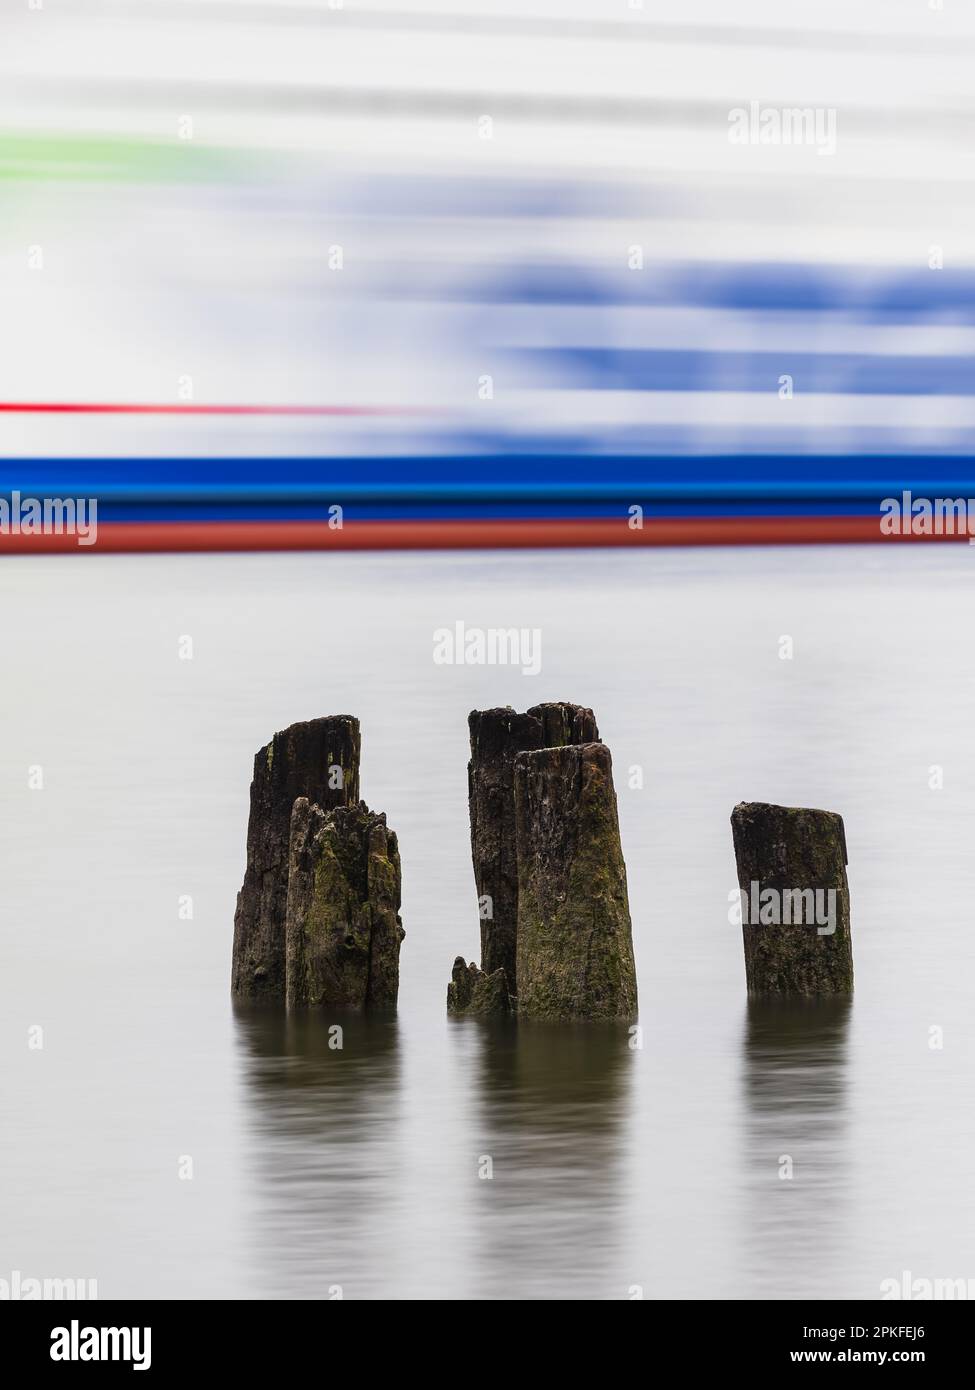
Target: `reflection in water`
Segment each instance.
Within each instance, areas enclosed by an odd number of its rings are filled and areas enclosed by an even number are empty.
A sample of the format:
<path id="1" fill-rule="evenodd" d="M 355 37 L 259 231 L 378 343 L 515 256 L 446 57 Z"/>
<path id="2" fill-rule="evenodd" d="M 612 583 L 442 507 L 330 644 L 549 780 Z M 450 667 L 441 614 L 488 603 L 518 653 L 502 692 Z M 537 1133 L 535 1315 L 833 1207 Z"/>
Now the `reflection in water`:
<path id="1" fill-rule="evenodd" d="M 805 1259 L 809 1272 L 814 1264 L 825 1286 L 815 1294 L 823 1297 L 835 1277 L 835 1288 L 841 1287 L 843 1249 L 848 1221 L 847 1195 L 852 1185 L 848 1137 L 847 1084 L 847 1038 L 852 1002 L 845 997 L 818 1000 L 748 1001 L 744 1039 L 744 1181 L 747 1195 L 743 1249 L 747 1275 L 766 1286 L 770 1297 L 780 1288 L 802 1286 L 810 1293 L 811 1274 L 796 1280 L 797 1268 Z"/>
<path id="2" fill-rule="evenodd" d="M 454 1026 L 476 1030 L 477 1135 L 481 1154 L 492 1158 L 493 1178 L 479 1183 L 474 1195 L 477 1226 L 475 1297 L 626 1297 L 624 1277 L 619 1268 L 621 1214 L 626 1198 L 622 1158 L 632 1062 L 625 1025 L 552 1025 L 472 1021 Z"/>
<path id="3" fill-rule="evenodd" d="M 442 1031 L 422 1035 L 429 1046 L 402 1045 L 396 1019 L 355 1016 L 342 1019 L 250 1007 L 236 1009 L 235 1020 L 243 1067 L 249 1135 L 247 1158 L 256 1194 L 248 1230 L 253 1282 L 263 1296 L 324 1297 L 338 1284 L 346 1297 L 625 1297 L 626 1281 L 619 1268 L 621 1210 L 628 1199 L 622 1161 L 631 1058 L 626 1027 L 595 1025 L 582 1027 L 444 1020 Z M 342 1050 L 329 1046 L 335 1022 L 344 1026 Z"/>
<path id="4" fill-rule="evenodd" d="M 372 1278 L 382 1256 L 375 1248 L 398 1195 L 390 1180 L 390 1145 L 396 1142 L 399 1094 L 398 1026 L 395 1017 L 307 1013 L 289 1015 L 279 1008 L 237 1005 L 234 1011 L 238 1043 L 243 1062 L 257 1184 L 254 1230 L 256 1271 L 264 1296 L 327 1298 L 336 1286 L 347 1287 Z"/>

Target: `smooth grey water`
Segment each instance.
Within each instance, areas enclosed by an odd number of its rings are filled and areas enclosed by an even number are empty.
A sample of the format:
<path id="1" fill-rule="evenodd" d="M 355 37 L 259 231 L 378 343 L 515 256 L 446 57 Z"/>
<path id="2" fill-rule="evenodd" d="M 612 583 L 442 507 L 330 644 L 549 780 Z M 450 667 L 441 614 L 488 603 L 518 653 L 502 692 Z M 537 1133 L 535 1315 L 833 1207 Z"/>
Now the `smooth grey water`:
<path id="1" fill-rule="evenodd" d="M 6 668 L 0 685 L 2 849 L 0 1276 L 97 1278 L 99 1296 L 545 1298 L 877 1296 L 886 1277 L 975 1277 L 975 1108 L 972 1104 L 975 959 L 975 645 L 972 640 L 975 551 L 964 545 L 747 551 L 18 559 L 0 566 Z M 614 757 L 641 993 L 642 1049 L 618 1028 L 492 1028 L 445 1018 L 445 988 L 454 954 L 476 954 L 477 928 L 466 809 L 466 713 L 473 707 L 559 698 L 592 704 Z M 354 711 L 363 724 L 363 793 L 399 833 L 404 870 L 401 1000 L 396 1020 L 344 1020 L 344 1049 L 329 1048 L 328 1019 L 232 1008 L 228 990 L 233 909 L 242 873 L 251 756 L 273 731 L 299 718 Z M 847 819 L 857 992 L 853 1006 L 746 1007 L 740 933 L 727 919 L 735 877 L 728 814 L 744 798 L 831 807 Z M 432 631 L 456 622 L 542 629 L 542 674 L 433 664 Z M 43 768 L 43 790 L 28 789 L 28 768 Z M 794 639 L 794 660 L 779 659 L 782 636 Z M 189 635 L 194 659 L 179 660 L 179 638 Z"/>

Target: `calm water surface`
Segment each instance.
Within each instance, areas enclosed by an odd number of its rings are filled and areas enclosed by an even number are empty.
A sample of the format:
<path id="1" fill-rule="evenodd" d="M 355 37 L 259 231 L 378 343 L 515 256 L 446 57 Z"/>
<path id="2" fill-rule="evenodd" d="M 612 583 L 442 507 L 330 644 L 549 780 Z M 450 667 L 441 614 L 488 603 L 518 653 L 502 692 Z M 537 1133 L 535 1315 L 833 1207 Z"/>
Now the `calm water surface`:
<path id="1" fill-rule="evenodd" d="M 972 641 L 975 558 L 968 546 L 609 554 L 76 558 L 8 561 L 0 570 L 4 639 L 0 940 L 0 1276 L 97 1278 L 99 1296 L 427 1298 L 832 1297 L 876 1298 L 885 1277 L 975 1277 L 975 1009 L 975 645 Z M 466 807 L 466 712 L 474 707 L 560 698 L 591 704 L 614 757 L 641 995 L 642 1048 L 631 1048 L 627 1029 L 491 1026 L 445 1018 L 445 990 L 454 954 L 475 955 L 478 937 Z M 396 1018 L 339 1020 L 233 1007 L 228 996 L 232 918 L 242 871 L 251 757 L 272 732 L 297 719 L 342 711 L 362 718 L 362 792 L 399 833 L 404 868 L 401 1003 Z M 855 1002 L 793 1008 L 746 1005 L 740 933 L 727 920 L 735 873 L 728 815 L 741 798 L 828 807 L 847 819 L 857 989 Z M 469 626 L 532 626 L 542 631 L 542 674 L 432 664 L 432 631 L 461 619 Z M 332 1022 L 344 1026 L 342 1050 L 329 1047 Z M 44 789 L 28 789 L 28 768 L 40 766 Z M 184 635 L 193 637 L 193 660 L 177 659 Z M 779 659 L 782 635 L 794 641 L 793 660 Z"/>

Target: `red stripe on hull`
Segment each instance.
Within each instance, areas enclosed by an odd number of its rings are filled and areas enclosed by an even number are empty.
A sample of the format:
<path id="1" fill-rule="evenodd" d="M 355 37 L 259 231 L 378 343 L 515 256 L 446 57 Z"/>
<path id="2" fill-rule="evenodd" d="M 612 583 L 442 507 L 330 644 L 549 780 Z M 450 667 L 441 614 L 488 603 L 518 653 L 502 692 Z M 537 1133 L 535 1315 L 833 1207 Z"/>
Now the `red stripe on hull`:
<path id="1" fill-rule="evenodd" d="M 0 402 L 0 413 L 36 414 L 162 415 L 219 416 L 223 415 L 244 416 L 382 416 L 422 415 L 433 413 L 423 408 L 391 406 L 252 404 L 130 403 L 42 402 Z"/>
<path id="2" fill-rule="evenodd" d="M 274 551 L 323 551 L 737 545 L 829 544 L 911 540 L 968 540 L 967 535 L 883 537 L 877 517 L 737 517 L 657 518 L 646 520 L 642 529 L 632 531 L 623 520 L 607 519 L 514 519 L 402 520 L 347 522 L 342 529 L 332 530 L 324 521 L 106 522 L 98 527 L 96 546 L 79 546 L 74 535 L 0 535 L 0 554 Z"/>

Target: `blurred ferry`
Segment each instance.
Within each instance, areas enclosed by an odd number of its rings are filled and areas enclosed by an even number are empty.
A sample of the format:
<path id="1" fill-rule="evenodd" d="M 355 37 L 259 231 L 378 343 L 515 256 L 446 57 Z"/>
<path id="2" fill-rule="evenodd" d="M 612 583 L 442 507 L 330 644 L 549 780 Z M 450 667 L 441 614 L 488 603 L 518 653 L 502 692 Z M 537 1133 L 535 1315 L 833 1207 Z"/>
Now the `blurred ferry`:
<path id="1" fill-rule="evenodd" d="M 704 543 L 881 540 L 881 503 L 894 496 L 975 498 L 975 265 L 974 16 L 881 2 L 796 9 L 746 0 L 731 19 L 718 1 L 627 7 L 610 20 L 596 3 L 393 5 L 377 10 L 205 0 L 123 7 L 108 0 L 5 16 L 0 58 L 0 176 L 7 232 L 0 267 L 0 495 L 97 497 L 100 549 Z M 832 140 L 760 141 L 763 117 L 822 116 Z M 749 111 L 755 141 L 731 139 L 740 112 Z M 0 549 L 25 549 L 32 538 L 0 534 Z"/>

